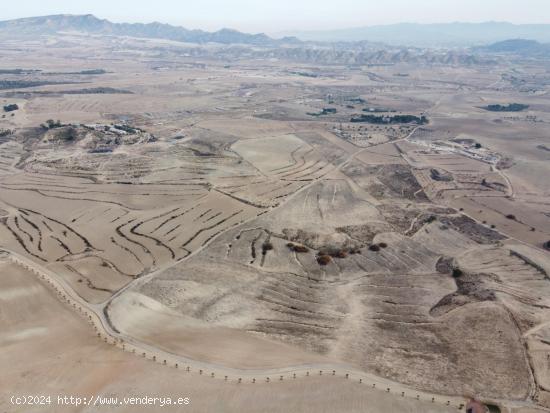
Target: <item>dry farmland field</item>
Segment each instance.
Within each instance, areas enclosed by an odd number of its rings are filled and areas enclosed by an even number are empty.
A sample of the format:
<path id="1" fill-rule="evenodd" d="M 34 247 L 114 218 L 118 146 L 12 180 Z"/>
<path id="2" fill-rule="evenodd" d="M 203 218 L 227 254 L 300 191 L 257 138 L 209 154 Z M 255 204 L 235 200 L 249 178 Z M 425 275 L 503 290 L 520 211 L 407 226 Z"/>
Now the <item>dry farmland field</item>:
<path id="1" fill-rule="evenodd" d="M 247 412 L 460 412 L 470 396 L 510 413 L 532 413 L 550 410 L 550 73 L 544 60 L 517 66 L 504 59 L 485 64 L 419 64 L 403 61 L 386 64 L 307 63 L 299 59 L 225 55 L 213 45 L 199 46 L 160 40 L 68 33 L 16 40 L 0 35 L 0 79 L 11 86 L 0 89 L 1 106 L 17 104 L 18 110 L 2 113 L 0 128 L 0 412 L 83 411 L 135 412 L 135 407 L 60 406 L 54 409 L 10 405 L 11 394 L 128 395 L 190 397 L 186 407 L 151 407 L 146 411 Z M 486 111 L 482 105 L 523 102 L 530 108 L 516 113 Z M 395 123 L 368 122 L 367 113 L 399 116 Z"/>

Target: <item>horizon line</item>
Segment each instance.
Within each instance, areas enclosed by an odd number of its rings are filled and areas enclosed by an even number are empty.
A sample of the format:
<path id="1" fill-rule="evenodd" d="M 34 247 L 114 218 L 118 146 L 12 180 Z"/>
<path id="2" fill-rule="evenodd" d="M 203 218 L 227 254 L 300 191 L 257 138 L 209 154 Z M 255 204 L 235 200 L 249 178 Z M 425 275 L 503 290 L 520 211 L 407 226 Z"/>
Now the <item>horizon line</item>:
<path id="1" fill-rule="evenodd" d="M 516 23 L 504 20 L 461 21 L 454 20 L 455 21 L 424 22 L 404 21 L 392 23 L 384 23 L 348 26 L 336 28 L 320 29 L 308 29 L 304 30 L 296 29 L 289 29 L 277 31 L 269 30 L 254 33 L 250 31 L 245 31 L 222 25 L 215 31 L 226 30 L 233 30 L 251 34 L 263 34 L 304 33 L 341 31 L 367 28 L 406 25 L 412 25 L 433 26 L 437 25 L 468 24 L 474 25 L 491 24 L 506 24 L 516 26 L 550 26 L 550 22 L 542 23 Z M 162 24 L 176 27 L 187 28 L 190 30 L 212 31 L 204 27 L 192 27 L 188 25 L 164 22 L 157 19 L 151 21 L 143 20 L 110 18 L 100 17 L 93 13 L 84 13 L 80 14 L 68 13 L 54 13 L 56 14 L 33 15 L 29 15 L 11 18 L 0 18 L 0 22 L 5 22 L 35 18 L 54 17 L 60 16 L 81 17 L 90 16 L 102 20 L 117 24 Z"/>

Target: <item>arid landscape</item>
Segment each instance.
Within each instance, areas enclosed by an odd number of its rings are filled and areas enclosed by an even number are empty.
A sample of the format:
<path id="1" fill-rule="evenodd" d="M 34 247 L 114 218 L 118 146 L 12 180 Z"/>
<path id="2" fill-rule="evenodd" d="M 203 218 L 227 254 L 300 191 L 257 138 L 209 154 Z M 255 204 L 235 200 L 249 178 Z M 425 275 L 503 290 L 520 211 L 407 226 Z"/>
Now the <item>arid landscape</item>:
<path id="1" fill-rule="evenodd" d="M 505 413 L 530 413 L 550 411 L 550 179 L 550 60 L 481 51 L 381 50 L 327 50 L 290 39 L 274 44 L 228 44 L 216 39 L 198 43 L 117 33 L 83 33 L 72 30 L 15 36 L 0 25 L 0 188 L 0 412 L 79 411 L 137 411 L 130 406 L 13 406 L 11 394 L 162 395 L 190 397 L 189 407 L 148 407 L 147 411 L 380 412 L 462 412 L 469 398 L 475 398 Z"/>

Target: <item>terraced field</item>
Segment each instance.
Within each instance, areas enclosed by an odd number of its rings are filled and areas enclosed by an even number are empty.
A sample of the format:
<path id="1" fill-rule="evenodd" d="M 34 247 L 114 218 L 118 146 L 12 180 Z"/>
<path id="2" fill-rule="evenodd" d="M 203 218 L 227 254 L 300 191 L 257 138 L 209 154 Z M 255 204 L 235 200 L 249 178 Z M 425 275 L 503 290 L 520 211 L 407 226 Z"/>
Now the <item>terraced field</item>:
<path id="1" fill-rule="evenodd" d="M 542 309 L 546 304 L 514 286 L 515 281 L 500 272 L 511 261 L 512 269 L 543 282 L 529 287 L 521 280 L 516 281 L 525 288 L 536 290 L 546 285 L 544 273 L 496 244 L 491 234 L 473 233 L 474 239 L 467 236 L 458 214 L 441 215 L 437 222 L 425 221 L 406 235 L 391 230 L 392 226 L 375 207 L 354 197 L 349 180 L 325 180 L 300 193 L 287 203 L 284 209 L 261 217 L 224 234 L 197 255 L 151 279 L 131 287 L 139 302 L 152 299 L 165 305 L 172 318 L 180 317 L 179 331 L 183 334 L 208 326 L 219 329 L 230 328 L 245 331 L 257 337 L 278 340 L 331 359 L 345 360 L 353 365 L 436 392 L 520 398 L 528 397 L 533 388 L 529 363 L 519 339 L 524 330 L 518 329 L 516 313 L 520 304 Z M 368 234 L 367 228 L 377 222 L 387 229 L 363 240 L 352 238 L 344 232 L 335 233 L 335 226 L 354 224 L 361 227 L 363 236 Z M 327 245 L 348 251 L 325 266 L 320 266 L 316 258 Z M 125 308 L 134 308 L 123 297 L 115 298 L 113 310 L 117 315 Z M 115 326 L 133 336 L 132 324 L 115 315 Z M 440 263 L 446 257 L 458 257 L 449 269 L 441 269 Z M 288 246 L 289 242 L 307 245 L 307 252 L 297 252 Z M 480 268 L 467 254 L 488 260 L 486 268 Z M 466 274 L 454 279 L 450 274 L 451 268 L 460 268 Z M 150 311 L 142 316 L 151 323 L 157 312 L 149 306 Z M 464 352 L 464 345 L 478 349 L 479 353 Z M 148 337 L 147 341 L 163 345 L 154 337 Z M 480 255 L 480 243 L 486 243 L 485 252 Z M 367 245 L 384 245 L 372 251 Z M 470 372 L 468 382 L 462 379 L 466 371 Z M 488 269 L 499 275 L 484 275 Z M 491 259 L 490 251 L 499 255 Z"/>

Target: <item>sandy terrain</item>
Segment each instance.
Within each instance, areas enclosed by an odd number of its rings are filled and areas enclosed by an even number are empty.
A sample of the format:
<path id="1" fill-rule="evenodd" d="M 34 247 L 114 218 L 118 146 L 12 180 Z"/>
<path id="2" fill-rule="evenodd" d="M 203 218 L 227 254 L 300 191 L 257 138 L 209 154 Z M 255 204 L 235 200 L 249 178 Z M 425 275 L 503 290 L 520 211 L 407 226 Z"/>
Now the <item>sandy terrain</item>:
<path id="1" fill-rule="evenodd" d="M 311 69 L 299 62 L 241 60 L 230 63 L 176 42 L 92 37 L 83 49 L 81 35 L 67 34 L 18 43 L 0 38 L 1 68 L 38 68 L 58 74 L 28 74 L 17 80 L 49 78 L 54 84 L 0 91 L 2 104 L 17 103 L 21 108 L 0 121 L 0 246 L 38 273 L 47 274 L 62 291 L 56 296 L 36 276 L 0 257 L 0 369 L 0 411 L 49 411 L 11 407 L 7 395 L 15 392 L 121 395 L 189 395 L 191 411 L 380 411 L 455 411 L 467 395 L 501 406 L 502 411 L 527 413 L 550 407 L 549 252 L 543 247 L 550 239 L 550 160 L 548 84 L 542 77 L 536 95 L 506 78 L 513 68 L 503 61 L 491 67 L 468 65 L 321 66 L 317 77 L 296 74 Z M 372 124 L 350 121 L 353 116 L 374 110 L 428 117 L 428 124 Z M 479 107 L 496 102 L 528 102 L 529 109 L 519 113 L 491 112 Z M 136 411 L 129 407 L 105 408 L 79 407 L 67 411 Z M 531 68 L 515 68 L 515 75 L 532 83 Z M 93 66 L 106 68 L 102 75 L 73 74 Z M 541 76 L 548 72 L 544 62 L 533 62 Z M 69 297 L 74 306 L 61 303 Z"/>
<path id="2" fill-rule="evenodd" d="M 10 263 L 2 257 L 0 265 L 3 276 L 3 288 L 0 297 L 3 311 L 0 321 L 2 330 L 0 363 L 4 366 L 1 379 L 0 410 L 8 412 L 34 412 L 53 411 L 64 412 L 121 411 L 125 412 L 144 411 L 161 412 L 180 411 L 211 412 L 225 411 L 229 412 L 264 411 L 274 412 L 295 411 L 362 411 L 366 408 L 375 411 L 415 412 L 418 408 L 430 412 L 453 412 L 456 408 L 446 408 L 427 402 L 406 399 L 347 380 L 330 376 L 302 378 L 290 381 L 267 383 L 229 383 L 220 378 L 201 376 L 196 372 L 189 373 L 141 359 L 104 343 L 95 337 L 85 320 L 59 301 L 56 296 L 30 273 L 19 266 Z M 186 406 L 123 406 L 109 407 L 57 406 L 57 395 L 81 397 L 137 397 L 190 398 L 190 404 Z M 51 395 L 54 404 L 50 406 L 18 407 L 11 405 L 9 397 L 29 394 Z"/>

